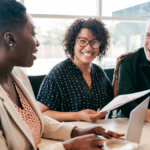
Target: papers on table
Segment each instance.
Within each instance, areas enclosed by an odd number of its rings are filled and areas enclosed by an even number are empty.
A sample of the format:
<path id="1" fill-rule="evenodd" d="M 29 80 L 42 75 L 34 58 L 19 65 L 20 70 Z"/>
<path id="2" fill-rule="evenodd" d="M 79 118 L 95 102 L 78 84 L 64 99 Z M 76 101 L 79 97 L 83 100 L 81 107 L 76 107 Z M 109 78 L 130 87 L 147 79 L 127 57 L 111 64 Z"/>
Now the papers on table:
<path id="1" fill-rule="evenodd" d="M 139 98 L 149 93 L 150 91 L 150 90 L 146 90 L 146 91 L 139 92 L 131 94 L 125 95 L 120 95 L 115 98 L 102 109 L 101 109 L 99 113 L 101 112 L 108 111 L 112 110 L 121 106 L 127 103 L 137 99 L 138 98 Z"/>

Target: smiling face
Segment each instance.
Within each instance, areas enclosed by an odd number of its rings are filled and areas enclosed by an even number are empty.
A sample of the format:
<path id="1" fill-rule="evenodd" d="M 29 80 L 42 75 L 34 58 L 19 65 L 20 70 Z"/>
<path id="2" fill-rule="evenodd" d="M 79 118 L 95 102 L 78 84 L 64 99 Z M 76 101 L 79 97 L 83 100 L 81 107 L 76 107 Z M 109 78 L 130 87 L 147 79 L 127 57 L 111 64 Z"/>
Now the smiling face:
<path id="1" fill-rule="evenodd" d="M 90 64 L 96 57 L 99 53 L 99 48 L 92 48 L 90 44 L 91 41 L 97 41 L 94 36 L 93 36 L 91 31 L 89 29 L 83 28 L 79 33 L 75 43 L 74 50 L 74 60 L 79 63 L 86 64 Z M 87 40 L 90 42 L 84 47 L 79 46 L 78 41 L 77 43 L 78 39 L 79 39 L 83 40 L 80 42 L 85 42 Z"/>
<path id="2" fill-rule="evenodd" d="M 150 20 L 148 20 L 147 27 L 146 26 L 146 31 L 144 43 L 144 48 L 147 60 L 150 61 Z"/>
<path id="3" fill-rule="evenodd" d="M 38 50 L 37 51 L 37 46 L 39 46 L 39 43 L 35 37 L 34 24 L 32 18 L 26 13 L 25 12 L 25 16 L 27 20 L 27 22 L 22 31 L 19 31 L 19 33 L 16 33 L 15 38 L 14 38 L 16 46 L 14 47 L 13 54 L 13 62 L 14 62 L 16 66 L 26 67 L 30 67 L 32 66 L 34 61 L 36 58 L 35 54 Z"/>

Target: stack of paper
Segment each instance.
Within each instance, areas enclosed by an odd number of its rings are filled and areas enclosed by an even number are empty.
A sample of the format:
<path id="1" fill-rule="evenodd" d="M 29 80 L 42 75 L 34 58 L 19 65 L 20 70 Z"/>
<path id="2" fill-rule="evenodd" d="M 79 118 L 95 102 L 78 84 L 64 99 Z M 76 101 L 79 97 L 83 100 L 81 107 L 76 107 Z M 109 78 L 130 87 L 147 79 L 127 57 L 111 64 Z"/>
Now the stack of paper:
<path id="1" fill-rule="evenodd" d="M 127 103 L 137 99 L 138 98 L 139 98 L 149 93 L 150 91 L 150 90 L 146 90 L 146 91 L 139 92 L 131 94 L 125 95 L 120 95 L 115 98 L 102 109 L 101 109 L 99 113 L 101 112 L 108 111 L 115 109 Z"/>

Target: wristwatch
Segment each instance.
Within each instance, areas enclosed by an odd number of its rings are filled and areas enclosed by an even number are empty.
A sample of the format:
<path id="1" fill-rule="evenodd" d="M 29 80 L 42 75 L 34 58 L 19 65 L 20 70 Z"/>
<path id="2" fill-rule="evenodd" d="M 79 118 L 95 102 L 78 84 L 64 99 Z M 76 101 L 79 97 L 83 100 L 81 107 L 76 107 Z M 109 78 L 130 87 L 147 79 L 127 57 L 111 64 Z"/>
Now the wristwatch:
<path id="1" fill-rule="evenodd" d="M 113 79 L 118 80 L 118 76 L 114 75 L 113 74 Z"/>

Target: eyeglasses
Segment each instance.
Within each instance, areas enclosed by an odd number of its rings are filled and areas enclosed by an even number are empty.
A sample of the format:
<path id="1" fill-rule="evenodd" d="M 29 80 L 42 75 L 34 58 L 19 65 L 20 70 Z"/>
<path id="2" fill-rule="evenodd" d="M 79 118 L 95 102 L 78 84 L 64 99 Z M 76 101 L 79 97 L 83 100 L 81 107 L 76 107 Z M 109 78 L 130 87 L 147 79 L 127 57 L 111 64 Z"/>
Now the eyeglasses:
<path id="1" fill-rule="evenodd" d="M 101 42 L 100 42 L 97 40 L 88 41 L 86 38 L 81 37 L 77 37 L 77 42 L 79 46 L 84 47 L 88 45 L 90 42 L 91 47 L 94 49 L 99 48 L 101 46 Z"/>

